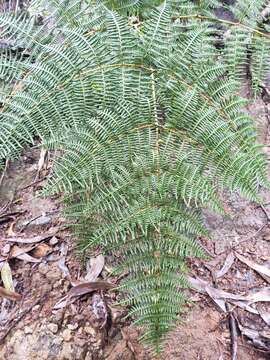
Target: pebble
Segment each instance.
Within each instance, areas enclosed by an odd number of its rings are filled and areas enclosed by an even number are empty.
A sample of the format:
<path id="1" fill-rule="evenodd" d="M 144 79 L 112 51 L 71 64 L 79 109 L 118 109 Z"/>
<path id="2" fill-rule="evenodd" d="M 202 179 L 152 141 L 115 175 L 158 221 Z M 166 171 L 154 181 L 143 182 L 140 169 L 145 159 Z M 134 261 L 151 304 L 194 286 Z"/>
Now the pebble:
<path id="1" fill-rule="evenodd" d="M 84 329 L 85 332 L 89 335 L 95 336 L 96 332 L 94 328 L 90 326 L 86 326 Z"/>
<path id="2" fill-rule="evenodd" d="M 52 332 L 54 334 L 56 334 L 58 330 L 58 325 L 54 323 L 49 323 L 47 326 L 48 330 Z"/>
<path id="3" fill-rule="evenodd" d="M 70 329 L 72 331 L 77 329 L 78 327 L 78 323 L 74 323 L 76 324 L 69 324 L 67 325 L 68 329 Z"/>
<path id="4" fill-rule="evenodd" d="M 38 268 L 38 270 L 41 274 L 46 275 L 48 271 L 49 268 L 47 264 L 41 263 Z"/>
<path id="5" fill-rule="evenodd" d="M 65 341 L 67 342 L 71 340 L 72 336 L 71 334 L 71 330 L 67 329 L 65 329 L 62 334 L 62 336 L 64 340 Z"/>
<path id="6" fill-rule="evenodd" d="M 56 236 L 54 236 L 50 239 L 49 243 L 52 247 L 53 246 L 57 244 L 58 244 L 59 241 Z"/>
<path id="7" fill-rule="evenodd" d="M 52 220 L 51 217 L 47 216 L 40 216 L 40 217 L 34 220 L 29 223 L 29 220 L 23 222 L 22 225 L 25 226 L 27 225 L 28 227 L 35 226 L 41 226 L 49 224 Z"/>
<path id="8" fill-rule="evenodd" d="M 87 341 L 86 339 L 78 338 L 80 337 L 75 337 L 74 341 L 74 345 L 75 344 L 80 347 L 82 348 L 86 343 Z"/>
<path id="9" fill-rule="evenodd" d="M 26 334 L 32 334 L 33 333 L 33 329 L 31 327 L 27 326 L 24 328 L 25 335 Z"/>
<path id="10" fill-rule="evenodd" d="M 54 289 L 60 287 L 61 285 L 61 280 L 56 282 L 53 284 L 53 287 Z"/>

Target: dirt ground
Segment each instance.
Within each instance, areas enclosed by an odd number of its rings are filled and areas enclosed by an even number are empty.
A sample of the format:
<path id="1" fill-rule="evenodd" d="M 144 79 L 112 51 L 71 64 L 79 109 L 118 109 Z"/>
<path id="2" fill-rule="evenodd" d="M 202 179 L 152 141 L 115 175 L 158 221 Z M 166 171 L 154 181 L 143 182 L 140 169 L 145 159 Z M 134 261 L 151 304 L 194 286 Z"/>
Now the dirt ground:
<path id="1" fill-rule="evenodd" d="M 37 196 L 46 183 L 46 176 L 50 170 L 50 160 L 47 164 L 39 149 L 30 149 L 18 160 L 8 166 L 0 190 L 0 264 L 5 264 L 5 280 L 19 296 L 15 301 L 4 299 L 0 300 L 0 360 L 31 360 L 38 359 L 73 360 L 80 359 L 93 360 L 106 359 L 111 360 L 154 359 L 138 341 L 141 330 L 134 327 L 125 319 L 126 309 L 114 306 L 119 294 L 102 289 L 73 298 L 72 303 L 62 306 L 68 293 L 88 276 L 93 276 L 93 260 L 100 269 L 95 274 L 95 279 L 117 284 L 120 280 L 111 276 L 109 260 L 105 257 L 104 264 L 97 261 L 94 254 L 88 258 L 81 258 L 76 251 L 76 243 L 65 226 L 65 221 L 60 212 L 60 198 L 41 198 Z M 168 360 L 231 360 L 232 333 L 233 343 L 238 342 L 236 360 L 257 360 L 270 359 L 270 305 L 269 287 L 270 277 L 266 277 L 270 269 L 270 231 L 268 213 L 270 217 L 270 194 L 264 190 L 263 195 L 265 202 L 264 208 L 242 199 L 237 195 L 226 195 L 224 202 L 228 215 L 224 217 L 204 211 L 205 222 L 211 233 L 211 239 L 199 239 L 209 254 L 209 259 L 202 261 L 190 258 L 190 273 L 192 277 L 207 282 L 208 290 L 190 290 L 191 304 L 187 305 L 187 313 L 182 317 L 182 321 L 169 336 L 164 345 L 164 352 L 161 358 Z M 268 143 L 268 119 L 265 104 L 260 100 L 247 109 L 257 120 L 261 141 Z M 253 304 L 249 302 L 233 303 L 229 298 L 218 298 L 213 295 L 213 289 L 235 295 L 251 296 L 259 292 L 261 297 Z M 263 273 L 251 267 L 254 263 L 263 265 Z M 253 263 L 246 265 L 241 256 Z M 225 274 L 217 275 L 220 269 Z M 270 151 L 266 145 L 265 152 Z"/>

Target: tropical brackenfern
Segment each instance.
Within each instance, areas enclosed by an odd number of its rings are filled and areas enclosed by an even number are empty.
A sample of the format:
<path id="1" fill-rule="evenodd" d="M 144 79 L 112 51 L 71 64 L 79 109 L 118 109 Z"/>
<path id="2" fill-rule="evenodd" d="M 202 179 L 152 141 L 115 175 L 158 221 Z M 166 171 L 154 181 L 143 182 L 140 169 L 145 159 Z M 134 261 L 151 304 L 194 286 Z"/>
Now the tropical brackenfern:
<path id="1" fill-rule="evenodd" d="M 43 145 L 62 154 L 56 158 L 53 172 L 47 189 L 48 193 L 65 192 L 67 206 L 66 214 L 72 219 L 83 249 L 99 247 L 106 253 L 117 251 L 119 262 L 117 271 L 128 270 L 130 277 L 119 286 L 128 293 L 125 302 L 131 305 L 130 315 L 145 328 L 144 339 L 158 350 L 162 339 L 178 318 L 185 299 L 182 289 L 187 287 L 185 262 L 188 256 L 203 256 L 203 252 L 196 240 L 198 236 L 206 233 L 199 211 L 204 207 L 223 212 L 219 194 L 224 188 L 238 192 L 252 200 L 258 200 L 258 186 L 268 186 L 265 159 L 256 140 L 256 131 L 251 118 L 241 110 L 246 101 L 238 96 L 239 87 L 248 67 L 253 75 L 253 88 L 257 93 L 268 70 L 268 58 L 269 38 L 267 26 L 259 16 L 264 9 L 265 1 L 238 1 L 234 7 L 236 20 L 228 21 L 214 17 L 217 1 L 159 1 L 156 8 L 149 11 L 149 4 L 139 1 L 50 1 L 49 7 L 51 13 L 44 21 L 44 26 L 30 28 L 23 25 L 32 19 L 28 13 L 23 20 L 16 15 L 4 14 L 0 16 L 1 29 L 23 36 L 25 47 L 31 55 L 31 61 L 9 59 L 2 53 L 0 66 L 13 74 L 12 82 L 20 85 L 5 96 L 0 115 L 0 159 L 11 158 L 18 154 L 23 147 L 39 137 Z M 239 20 L 237 11 L 243 15 L 243 5 L 246 10 L 245 18 Z M 222 45 L 218 44 L 218 37 L 222 39 Z"/>

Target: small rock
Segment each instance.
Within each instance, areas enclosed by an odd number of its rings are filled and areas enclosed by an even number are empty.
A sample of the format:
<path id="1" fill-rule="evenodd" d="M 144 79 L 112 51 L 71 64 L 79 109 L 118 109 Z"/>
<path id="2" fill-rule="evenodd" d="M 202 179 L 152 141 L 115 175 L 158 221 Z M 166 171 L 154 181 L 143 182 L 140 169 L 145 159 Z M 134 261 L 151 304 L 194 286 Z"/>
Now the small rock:
<path id="1" fill-rule="evenodd" d="M 41 274 L 46 275 L 49 269 L 49 266 L 47 264 L 41 263 L 38 268 L 38 270 Z"/>
<path id="2" fill-rule="evenodd" d="M 33 333 L 33 329 L 31 327 L 27 326 L 24 328 L 25 335 L 26 334 L 32 334 Z"/>
<path id="3" fill-rule="evenodd" d="M 84 347 L 87 342 L 87 339 L 79 338 L 80 337 L 75 337 L 74 340 L 74 344 L 82 348 Z"/>
<path id="4" fill-rule="evenodd" d="M 78 327 L 78 323 L 74 323 L 76 324 L 69 324 L 67 325 L 68 329 L 70 329 L 72 331 L 77 329 Z"/>
<path id="5" fill-rule="evenodd" d="M 64 284 L 63 282 L 62 287 L 65 293 L 68 292 L 68 291 L 70 287 L 70 282 L 66 280 L 65 282 L 64 280 Z"/>
<path id="6" fill-rule="evenodd" d="M 61 283 L 61 281 L 58 281 L 53 284 L 53 289 L 55 289 L 59 287 Z"/>
<path id="7" fill-rule="evenodd" d="M 30 222 L 28 226 L 41 226 L 49 224 L 52 220 L 51 217 L 47 216 L 40 216 L 40 217 L 36 219 L 31 222 Z"/>
<path id="8" fill-rule="evenodd" d="M 46 225 L 50 223 L 51 223 L 52 219 L 51 217 L 47 216 L 43 216 L 35 220 L 30 224 L 38 226 Z"/>
<path id="9" fill-rule="evenodd" d="M 65 329 L 62 334 L 62 336 L 64 340 L 65 341 L 67 342 L 71 340 L 72 336 L 71 334 L 71 330 L 67 329 Z"/>
<path id="10" fill-rule="evenodd" d="M 58 330 L 58 325 L 54 323 L 49 323 L 47 326 L 48 330 L 52 332 L 54 334 L 56 334 Z"/>
<path id="11" fill-rule="evenodd" d="M 31 220 L 31 219 L 24 220 L 20 221 L 16 224 L 16 228 L 20 230 L 26 227 L 29 228 L 37 226 L 42 226 L 47 225 L 51 223 L 52 219 L 51 217 L 47 216 L 43 215 L 45 216 L 41 216 L 36 219 L 32 221 Z"/>
<path id="12" fill-rule="evenodd" d="M 52 247 L 53 246 L 57 244 L 58 244 L 59 241 L 57 237 L 55 236 L 54 236 L 50 239 L 49 243 Z"/>
<path id="13" fill-rule="evenodd" d="M 96 332 L 94 328 L 90 326 L 86 326 L 84 329 L 84 330 L 88 335 L 95 336 L 96 334 Z"/>

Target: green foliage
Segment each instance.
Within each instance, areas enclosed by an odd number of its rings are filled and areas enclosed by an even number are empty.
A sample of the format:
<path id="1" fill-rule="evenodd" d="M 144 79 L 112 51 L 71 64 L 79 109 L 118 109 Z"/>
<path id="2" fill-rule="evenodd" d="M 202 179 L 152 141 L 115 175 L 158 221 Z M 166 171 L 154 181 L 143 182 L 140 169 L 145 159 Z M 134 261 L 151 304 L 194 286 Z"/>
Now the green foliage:
<path id="1" fill-rule="evenodd" d="M 199 211 L 204 206 L 222 212 L 222 206 L 218 192 L 224 188 L 236 191 L 253 200 L 258 200 L 257 192 L 260 185 L 268 186 L 265 159 L 256 140 L 256 132 L 251 118 L 241 109 L 246 102 L 237 95 L 249 44 L 252 38 L 251 67 L 257 86 L 267 71 L 268 37 L 263 37 L 253 20 L 250 27 L 223 22 L 215 17 L 213 11 L 216 1 L 165 1 L 143 19 L 139 15 L 136 22 L 122 14 L 123 5 L 127 5 L 130 13 L 139 14 L 149 9 L 143 1 L 74 1 L 64 2 L 49 1 L 51 15 L 44 19 L 44 26 L 35 30 L 25 25 L 33 18 L 17 19 L 16 15 L 8 24 L 3 14 L 0 21 L 4 29 L 17 29 L 25 44 L 29 44 L 32 61 L 6 60 L 3 54 L 1 61 L 1 69 L 5 66 L 20 86 L 5 102 L 0 115 L 0 159 L 13 157 L 38 136 L 48 148 L 57 150 L 58 155 L 47 193 L 65 192 L 67 205 L 66 212 L 72 223 L 84 250 L 99 247 L 105 253 L 117 252 L 118 271 L 129 270 L 129 277 L 120 287 L 127 295 L 125 303 L 132 305 L 130 313 L 145 329 L 144 340 L 159 351 L 162 339 L 175 323 L 186 299 L 182 290 L 188 286 L 185 276 L 187 256 L 204 256 L 196 238 L 206 234 Z M 217 47 L 217 34 L 231 31 L 224 48 Z M 259 10 L 257 2 L 253 1 L 250 16 Z M 109 10 L 118 4 L 120 12 Z M 215 27 L 221 23 L 222 29 Z"/>
<path id="2" fill-rule="evenodd" d="M 241 82 L 246 76 L 249 66 L 251 76 L 252 88 L 256 96 L 261 92 L 260 85 L 265 82 L 267 73 L 270 71 L 269 50 L 270 38 L 270 34 L 268 34 L 268 25 L 264 23 L 263 15 L 263 11 L 268 5 L 265 0 L 238 0 L 234 6 L 231 9 L 235 16 L 235 25 L 230 26 L 227 31 L 226 50 L 226 57 L 231 75 L 234 76 L 235 80 Z"/>

